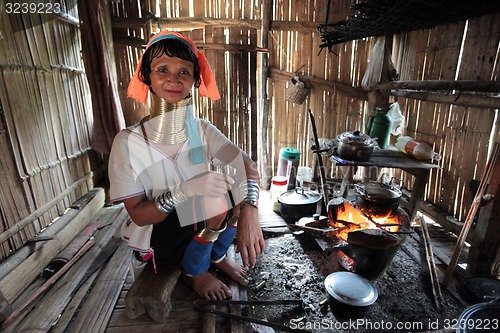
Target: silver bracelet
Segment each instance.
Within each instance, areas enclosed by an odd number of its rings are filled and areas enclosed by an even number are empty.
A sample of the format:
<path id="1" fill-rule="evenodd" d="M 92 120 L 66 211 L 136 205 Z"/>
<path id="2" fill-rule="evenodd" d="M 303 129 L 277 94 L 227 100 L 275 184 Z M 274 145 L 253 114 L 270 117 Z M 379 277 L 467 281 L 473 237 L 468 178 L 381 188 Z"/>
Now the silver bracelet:
<path id="1" fill-rule="evenodd" d="M 167 205 L 164 199 L 164 194 L 166 193 L 162 193 L 155 198 L 155 206 L 159 212 L 168 215 L 173 211 L 175 207 L 171 207 Z"/>
<path id="2" fill-rule="evenodd" d="M 260 193 L 260 189 L 258 181 L 251 179 L 250 179 L 245 182 L 241 183 L 239 187 L 240 196 L 241 196 L 243 202 L 256 207 L 258 206 L 259 197 Z"/>
<path id="3" fill-rule="evenodd" d="M 186 197 L 182 188 L 182 183 L 180 184 L 178 184 L 171 192 L 172 199 L 175 206 L 185 201 L 186 201 Z"/>
<path id="4" fill-rule="evenodd" d="M 167 191 L 159 195 L 155 199 L 155 205 L 158 210 L 162 213 L 167 215 L 174 211 L 176 206 L 185 201 L 186 197 L 182 189 L 181 184 L 179 184 L 171 191 Z"/>

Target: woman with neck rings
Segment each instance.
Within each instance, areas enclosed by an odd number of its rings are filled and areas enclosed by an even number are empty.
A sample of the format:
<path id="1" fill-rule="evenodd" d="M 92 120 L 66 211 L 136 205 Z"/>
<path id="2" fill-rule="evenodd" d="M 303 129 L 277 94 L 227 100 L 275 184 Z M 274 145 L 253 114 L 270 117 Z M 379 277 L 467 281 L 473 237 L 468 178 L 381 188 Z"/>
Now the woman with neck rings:
<path id="1" fill-rule="evenodd" d="M 199 296 L 212 300 L 231 299 L 231 290 L 208 270 L 211 265 L 243 286 L 248 284 L 247 267 L 253 267 L 266 246 L 258 220 L 259 176 L 255 162 L 208 121 L 194 118 L 190 92 L 193 86 L 197 88 L 200 95 L 215 100 L 220 98 L 214 77 L 206 58 L 191 40 L 182 34 L 171 32 L 163 32 L 152 36 L 129 84 L 128 96 L 145 103 L 150 92 L 153 100 L 150 115 L 137 124 L 118 133 L 114 140 L 109 162 L 110 198 L 113 203 L 123 202 L 131 219 L 122 225 L 122 236 L 134 251 L 133 263 L 149 261 L 154 265 L 181 265 L 183 278 Z M 228 259 L 226 253 L 234 238 L 236 241 L 236 250 L 241 256 L 243 265 Z M 223 166 L 233 171 L 230 176 L 213 170 L 218 166 Z"/>

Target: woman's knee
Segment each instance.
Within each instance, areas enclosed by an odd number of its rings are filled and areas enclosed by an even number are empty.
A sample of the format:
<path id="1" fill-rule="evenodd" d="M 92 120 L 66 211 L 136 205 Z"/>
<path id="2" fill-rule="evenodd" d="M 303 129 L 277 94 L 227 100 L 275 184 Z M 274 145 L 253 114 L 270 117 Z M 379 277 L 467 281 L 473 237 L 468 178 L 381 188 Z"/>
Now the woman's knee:
<path id="1" fill-rule="evenodd" d="M 204 211 L 205 219 L 209 228 L 216 229 L 221 225 L 225 218 L 229 209 L 228 203 L 224 195 L 219 197 L 205 197 L 202 199 L 202 203 Z"/>

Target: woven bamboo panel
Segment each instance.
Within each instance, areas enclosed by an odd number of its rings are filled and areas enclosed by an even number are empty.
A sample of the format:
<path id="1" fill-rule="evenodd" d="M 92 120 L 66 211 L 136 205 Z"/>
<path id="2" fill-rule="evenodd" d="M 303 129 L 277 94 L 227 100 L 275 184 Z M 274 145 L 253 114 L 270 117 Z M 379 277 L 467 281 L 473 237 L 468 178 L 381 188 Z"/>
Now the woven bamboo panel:
<path id="1" fill-rule="evenodd" d="M 0 203 L 0 230 L 4 232 L 14 227 L 28 215 L 43 207 L 71 185 L 93 170 L 90 161 L 92 118 L 89 90 L 81 57 L 80 35 L 78 27 L 55 19 L 43 23 L 35 16 L 8 15 L 2 10 L 0 49 L 0 99 L 5 125 L 0 144 L 2 165 L 4 174 L 2 199 Z M 0 260 L 24 244 L 63 212 L 76 198 L 89 190 L 88 185 L 84 184 L 55 204 L 1 245 Z M 71 15 L 77 15 L 74 8 L 68 8 Z"/>
<path id="2" fill-rule="evenodd" d="M 272 115 L 269 126 L 271 142 L 268 150 L 274 167 L 278 164 L 280 148 L 293 147 L 302 151 L 300 164 L 312 166 L 314 158 L 310 148 L 313 142 L 313 137 L 307 112 L 310 108 L 315 119 L 319 137 L 333 138 L 337 135 L 348 130 L 363 129 L 366 110 L 366 103 L 344 95 L 334 89 L 327 91 L 313 87 L 310 94 L 302 105 L 286 101 L 285 91 L 291 82 L 273 80 L 269 86 L 272 99 Z M 272 48 L 270 52 L 269 66 L 286 72 L 297 73 L 301 76 L 317 78 L 333 82 L 340 82 L 358 87 L 365 70 L 372 43 L 372 40 L 357 41 L 334 47 L 332 54 L 325 51 L 319 53 L 320 42 L 319 33 L 312 30 L 308 33 L 292 31 L 271 31 Z M 327 1 L 318 1 L 314 8 L 310 8 L 305 1 L 281 1 L 274 4 L 274 20 L 281 20 L 325 22 L 326 18 Z M 329 21 L 343 19 L 351 13 L 348 3 L 341 1 L 331 5 L 329 17 Z M 337 170 L 330 170 L 333 175 Z M 331 166 L 327 161 L 326 166 Z M 277 169 L 273 168 L 273 174 Z"/>
<path id="3" fill-rule="evenodd" d="M 470 180 L 479 180 L 487 160 L 492 131 L 495 125 L 495 111 L 491 109 L 481 109 L 400 99 L 399 102 L 405 112 L 407 123 L 406 134 L 434 145 L 434 150 L 443 155 L 443 159 L 439 163 L 442 170 L 433 170 L 427 187 L 425 199 L 462 221 L 466 215 L 474 196 L 469 187 Z M 498 14 L 469 20 L 467 26 L 463 23 L 437 27 L 429 30 L 414 32 L 397 36 L 398 43 L 395 60 L 400 68 L 400 80 L 452 80 L 456 78 L 462 80 L 494 80 L 498 75 L 498 60 L 492 60 L 498 40 L 490 36 L 499 36 Z M 461 58 L 459 59 L 463 36 L 464 40 Z M 412 179 L 407 179 L 406 183 L 411 187 Z"/>
<path id="4" fill-rule="evenodd" d="M 308 110 L 314 114 L 319 137 L 333 138 L 343 132 L 358 129 L 363 132 L 367 116 L 371 111 L 366 100 L 358 92 L 342 89 L 341 84 L 358 89 L 371 56 L 375 38 L 365 38 L 332 46 L 329 54 L 325 48 L 320 52 L 321 37 L 314 25 L 341 21 L 353 15 L 352 1 L 336 1 L 318 0 L 312 5 L 310 1 L 281 0 L 272 2 L 272 27 L 269 33 L 268 68 L 281 74 L 267 77 L 267 96 L 270 102 L 269 119 L 262 119 L 262 95 L 259 69 L 262 57 L 252 52 L 233 52 L 207 47 L 204 51 L 215 73 L 222 98 L 214 103 L 195 95 L 199 116 L 212 122 L 248 152 L 256 150 L 259 159 L 265 151 L 269 162 L 260 168 L 268 169 L 270 175 L 275 175 L 281 147 L 294 147 L 301 151 L 300 165 L 314 165 L 314 157 L 311 152 L 312 134 Z M 426 192 L 426 200 L 459 219 L 467 212 L 471 198 L 468 182 L 479 177 L 486 161 L 494 114 L 492 110 L 468 108 L 401 98 L 390 98 L 399 102 L 407 121 L 404 133 L 431 143 L 444 157 L 439 163 L 442 169 L 432 171 Z M 393 58 L 401 80 L 497 80 L 499 67 L 496 56 L 498 41 L 498 15 L 491 15 L 464 22 L 401 34 L 388 39 L 393 49 Z M 260 47 L 261 36 L 260 26 L 265 2 L 249 1 L 197 1 L 195 8 L 190 8 L 187 0 L 166 1 L 145 1 L 145 8 L 161 18 L 179 18 L 179 29 L 174 23 L 168 28 L 184 31 L 200 45 L 229 45 L 238 44 Z M 133 47 L 116 46 L 119 74 L 122 79 L 122 96 L 141 50 Z M 314 81 L 311 91 L 302 104 L 287 101 L 286 92 L 295 74 Z M 114 17 L 135 17 L 138 5 L 131 0 L 115 4 Z M 193 23 L 196 18 L 241 20 L 242 25 L 209 24 Z M 130 115 L 145 114 L 146 109 L 125 100 L 124 108 Z M 136 36 L 146 39 L 149 32 L 157 30 L 154 24 L 144 28 L 129 28 Z M 325 160 L 329 177 L 342 177 L 342 168 L 331 168 L 331 164 Z M 390 171 L 403 178 L 407 187 L 412 190 L 413 178 L 405 173 Z M 267 142 L 261 142 L 263 128 L 267 128 Z M 476 153 L 472 158 L 463 153 L 469 148 Z M 280 22 L 288 22 L 289 28 L 276 28 Z M 391 136 L 391 143 L 395 142 L 395 137 Z M 190 21 L 193 28 L 187 28 Z"/>

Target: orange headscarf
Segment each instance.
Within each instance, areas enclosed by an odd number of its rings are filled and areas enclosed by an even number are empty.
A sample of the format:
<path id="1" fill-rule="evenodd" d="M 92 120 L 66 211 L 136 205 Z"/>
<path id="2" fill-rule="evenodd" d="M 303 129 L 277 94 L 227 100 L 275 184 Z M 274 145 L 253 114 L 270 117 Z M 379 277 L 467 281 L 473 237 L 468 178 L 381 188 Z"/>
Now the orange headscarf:
<path id="1" fill-rule="evenodd" d="M 151 37 L 146 47 L 146 50 L 152 45 L 161 40 L 170 38 L 175 39 L 182 39 L 190 44 L 198 60 L 200 71 L 201 83 L 198 89 L 200 95 L 207 97 L 213 100 L 218 100 L 220 97 L 215 78 L 208 62 L 204 54 L 200 51 L 192 40 L 182 34 L 175 32 L 160 32 Z M 139 79 L 139 73 L 142 62 L 142 57 L 141 57 L 128 87 L 127 96 L 135 99 L 139 102 L 146 103 L 149 91 L 149 87 Z"/>

